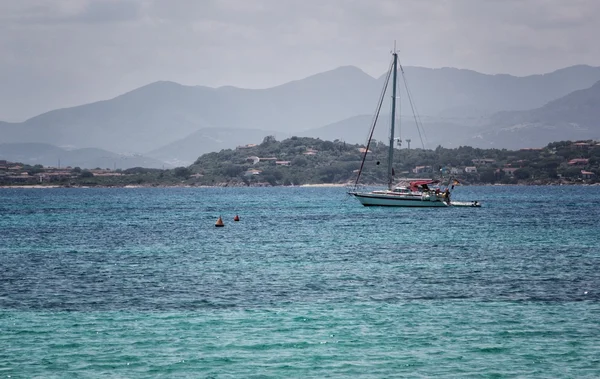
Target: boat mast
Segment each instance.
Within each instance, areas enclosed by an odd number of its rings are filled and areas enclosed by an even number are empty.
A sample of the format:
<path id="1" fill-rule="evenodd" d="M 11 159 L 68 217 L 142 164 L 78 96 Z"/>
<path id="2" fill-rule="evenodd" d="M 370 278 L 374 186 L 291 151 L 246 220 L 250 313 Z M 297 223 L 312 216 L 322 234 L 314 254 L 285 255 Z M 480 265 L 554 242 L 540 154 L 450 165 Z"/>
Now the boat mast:
<path id="1" fill-rule="evenodd" d="M 394 45 L 393 60 L 393 78 L 392 103 L 391 116 L 390 137 L 389 142 L 388 165 L 388 189 L 392 191 L 393 181 L 393 158 L 395 127 L 396 98 L 397 78 L 397 61 L 398 59 L 396 50 Z"/>

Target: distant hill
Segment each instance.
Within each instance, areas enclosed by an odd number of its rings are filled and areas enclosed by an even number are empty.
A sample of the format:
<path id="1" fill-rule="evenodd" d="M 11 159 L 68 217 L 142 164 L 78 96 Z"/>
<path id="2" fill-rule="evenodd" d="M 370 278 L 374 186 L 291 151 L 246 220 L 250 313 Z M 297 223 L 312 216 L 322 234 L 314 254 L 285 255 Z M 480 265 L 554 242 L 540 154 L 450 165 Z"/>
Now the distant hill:
<path id="1" fill-rule="evenodd" d="M 519 77 L 504 74 L 488 75 L 470 70 L 451 68 L 434 69 L 415 67 L 405 67 L 406 76 L 417 107 L 421 115 L 451 118 L 469 118 L 485 116 L 501 111 L 524 110 L 541 107 L 548 102 L 559 98 L 573 91 L 586 88 L 600 79 L 600 67 L 592 67 L 584 65 L 577 65 L 544 74 Z M 403 101 L 407 106 L 405 93 L 402 93 Z"/>
<path id="2" fill-rule="evenodd" d="M 457 144 L 470 136 L 473 128 L 470 122 L 454 123 L 441 118 L 423 117 L 421 120 L 419 130 L 416 126 L 414 118 L 406 116 L 396 121 L 395 137 L 402 139 L 402 147 L 408 147 L 407 139 L 411 139 L 411 147 L 417 148 L 434 148 L 439 145 L 450 147 L 460 146 Z M 298 136 L 319 138 L 325 140 L 333 141 L 337 139 L 354 144 L 362 144 L 366 142 L 369 129 L 373 121 L 373 115 L 360 115 L 318 128 L 299 133 Z M 373 138 L 388 144 L 389 136 L 390 115 L 382 114 L 378 119 Z M 421 136 L 418 135 L 421 130 Z"/>
<path id="3" fill-rule="evenodd" d="M 3 135 L 0 142 L 43 142 L 61 146 L 86 147 L 95 147 L 123 153 L 140 153 L 193 132 L 201 127 L 209 124 L 203 121 L 198 104 L 207 104 L 204 88 L 187 87 L 168 82 L 159 82 L 138 89 L 110 100 L 70 108 L 55 110 L 32 118 L 22 123 L 15 123 L 2 126 Z"/>
<path id="4" fill-rule="evenodd" d="M 134 167 L 159 168 L 172 168 L 173 166 L 152 158 L 141 156 L 131 156 L 116 154 L 102 149 L 90 148 L 68 150 L 48 144 L 38 143 L 16 143 L 14 144 L 0 144 L 0 159 L 34 165 L 39 164 L 46 166 L 57 166 L 66 167 L 66 166 L 86 168 L 109 168 L 126 169 Z"/>
<path id="5" fill-rule="evenodd" d="M 510 148 L 540 147 L 552 141 L 600 139 L 600 80 L 591 87 L 586 89 L 575 91 L 559 99 L 550 102 L 539 108 L 526 111 L 500 112 L 491 117 L 488 125 L 479 133 L 465 143 L 475 146 L 488 147 L 500 146 Z"/>
<path id="6" fill-rule="evenodd" d="M 209 127 L 272 130 L 282 132 L 305 129 L 335 121 L 352 115 L 357 111 L 364 113 L 374 104 L 378 85 L 376 80 L 355 67 L 344 67 L 301 80 L 264 90 L 252 90 L 229 87 L 216 88 L 183 86 L 172 82 L 157 82 L 135 90 L 110 100 L 45 113 L 21 123 L 5 124 L 1 127 L 0 142 L 45 142 L 57 145 L 71 145 L 77 147 L 97 147 L 119 152 L 147 152 L 176 141 L 200 129 Z"/>
<path id="7" fill-rule="evenodd" d="M 93 147 L 121 153 L 155 153 L 168 160 L 187 160 L 191 154 L 184 156 L 166 154 L 166 150 L 156 151 L 191 135 L 202 128 L 216 131 L 221 128 L 265 130 L 264 135 L 274 132 L 291 135 L 356 117 L 373 113 L 381 87 L 383 78 L 374 78 L 355 67 L 347 66 L 267 89 L 243 89 L 232 87 L 213 88 L 198 86 L 185 86 L 170 82 L 156 82 L 109 100 L 48 112 L 19 123 L 0 123 L 0 143 L 36 142 L 76 148 Z M 518 77 L 507 75 L 487 75 L 468 70 L 450 68 L 432 69 L 406 66 L 405 71 L 416 106 L 425 123 L 431 123 L 430 139 L 451 144 L 451 138 L 438 138 L 446 133 L 453 138 L 470 133 L 474 124 L 485 125 L 481 120 L 497 111 L 533 109 L 578 89 L 586 88 L 600 79 L 600 67 L 574 66 L 547 74 Z M 405 90 L 400 90 L 402 115 L 410 115 Z M 220 140 L 220 136 L 205 134 L 206 139 Z M 389 112 L 389 99 L 382 110 Z"/>
<path id="8" fill-rule="evenodd" d="M 250 144 L 260 144 L 266 136 L 272 135 L 279 139 L 288 138 L 289 136 L 278 132 L 253 129 L 211 128 L 203 128 L 181 139 L 147 153 L 147 156 L 166 162 L 174 166 L 186 166 L 190 165 L 200 156 L 206 153 L 219 151 L 223 149 L 233 149 L 238 146 Z"/>

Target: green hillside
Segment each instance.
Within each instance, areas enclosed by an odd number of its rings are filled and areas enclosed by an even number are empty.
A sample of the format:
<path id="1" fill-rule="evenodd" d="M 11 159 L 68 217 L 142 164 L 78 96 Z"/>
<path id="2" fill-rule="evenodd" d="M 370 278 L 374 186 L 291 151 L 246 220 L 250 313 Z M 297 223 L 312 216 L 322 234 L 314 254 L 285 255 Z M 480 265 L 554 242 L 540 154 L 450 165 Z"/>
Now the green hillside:
<path id="1" fill-rule="evenodd" d="M 345 143 L 339 140 L 329 141 L 305 137 L 294 137 L 280 141 L 269 135 L 259 145 L 248 145 L 200 156 L 193 165 L 167 170 L 144 168 L 134 168 L 123 170 L 100 169 L 88 171 L 68 167 L 64 169 L 46 168 L 7 162 L 0 164 L 0 184 L 5 185 L 46 183 L 56 185 L 117 186 L 131 185 L 154 186 L 264 186 L 322 184 L 328 183 L 349 184 L 354 182 L 363 157 L 364 146 Z M 466 184 L 553 184 L 600 183 L 600 142 L 589 140 L 576 142 L 566 141 L 552 143 L 543 148 L 514 150 L 498 149 L 482 149 L 465 146 L 453 149 L 438 147 L 434 150 L 412 149 L 395 149 L 394 170 L 397 178 L 455 178 Z M 374 140 L 369 147 L 360 184 L 386 184 L 386 168 L 388 145 Z"/>
<path id="2" fill-rule="evenodd" d="M 526 183 L 542 184 L 563 181 L 577 181 L 583 178 L 582 171 L 594 173 L 586 180 L 594 182 L 600 173 L 600 145 L 592 141 L 576 143 L 567 141 L 552 143 L 541 149 L 508 150 L 504 149 L 482 149 L 465 146 L 453 149 L 439 147 L 434 150 L 412 149 L 395 149 L 394 162 L 396 177 L 421 177 L 436 178 L 453 176 L 467 183 L 503 183 L 507 184 Z M 189 169 L 198 176 L 197 181 L 208 186 L 226 182 L 230 185 L 291 185 L 329 183 L 347 183 L 354 180 L 362 158 L 361 145 L 347 144 L 338 140 L 332 142 L 318 139 L 294 137 L 279 142 L 272 137 L 266 137 L 262 144 L 250 147 L 224 150 L 219 152 L 202 155 Z M 385 183 L 388 145 L 374 140 L 369 149 L 361 180 L 363 184 Z M 573 159 L 588 159 L 575 164 L 569 162 Z M 474 168 L 475 172 L 467 172 L 467 167 Z"/>

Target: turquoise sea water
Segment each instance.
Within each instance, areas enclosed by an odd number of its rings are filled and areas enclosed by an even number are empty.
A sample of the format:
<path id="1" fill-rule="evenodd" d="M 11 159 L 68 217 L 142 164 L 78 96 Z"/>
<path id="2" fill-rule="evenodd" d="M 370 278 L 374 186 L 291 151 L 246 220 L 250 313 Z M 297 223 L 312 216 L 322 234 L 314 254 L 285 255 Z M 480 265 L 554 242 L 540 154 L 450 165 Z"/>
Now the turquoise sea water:
<path id="1" fill-rule="evenodd" d="M 363 207 L 339 188 L 0 189 L 0 377 L 26 378 L 149 377 L 229 378 L 332 377 L 386 378 L 391 377 L 600 377 L 600 187 L 457 187 L 454 200 L 482 200 L 483 208 L 418 209 Z M 225 228 L 213 227 L 218 215 L 224 216 Z M 242 221 L 232 222 L 237 213 Z"/>

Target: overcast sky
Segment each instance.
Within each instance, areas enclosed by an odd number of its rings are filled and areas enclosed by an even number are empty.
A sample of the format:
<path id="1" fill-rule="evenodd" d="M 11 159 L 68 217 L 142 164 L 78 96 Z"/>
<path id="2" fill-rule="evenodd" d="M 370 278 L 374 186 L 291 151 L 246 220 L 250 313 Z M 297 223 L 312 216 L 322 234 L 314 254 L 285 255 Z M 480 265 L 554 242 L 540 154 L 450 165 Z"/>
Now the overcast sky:
<path id="1" fill-rule="evenodd" d="M 170 80 L 184 84 L 213 86 L 230 85 L 251 88 L 269 87 L 344 65 L 353 65 L 376 77 L 385 71 L 393 41 L 397 40 L 403 64 L 430 67 L 450 67 L 467 68 L 486 73 L 508 73 L 520 76 L 546 72 L 576 64 L 600 65 L 600 44 L 596 38 L 600 33 L 600 0 L 0 0 L 0 120 L 19 121 L 47 110 L 109 98 L 157 80 Z"/>

